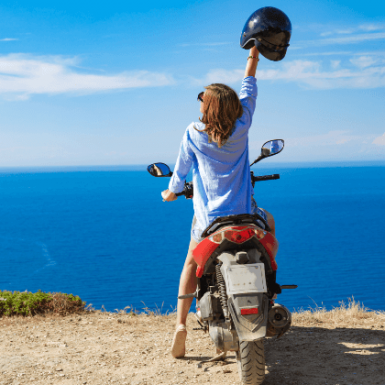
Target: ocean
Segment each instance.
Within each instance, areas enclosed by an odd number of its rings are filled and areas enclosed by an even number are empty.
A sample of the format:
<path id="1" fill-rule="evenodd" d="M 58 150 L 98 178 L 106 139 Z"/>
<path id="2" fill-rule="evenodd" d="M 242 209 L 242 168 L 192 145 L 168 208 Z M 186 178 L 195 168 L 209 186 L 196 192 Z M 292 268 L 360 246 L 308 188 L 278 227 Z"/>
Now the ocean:
<path id="1" fill-rule="evenodd" d="M 188 248 L 191 222 L 193 214 L 192 202 L 182 197 L 175 202 L 163 203 L 159 192 L 167 188 L 169 178 L 155 178 L 146 173 L 146 166 L 124 167 L 33 169 L 0 169 L 0 290 L 63 292 L 77 295 L 97 309 L 106 308 L 109 312 L 130 307 L 141 311 L 145 308 L 167 312 L 175 309 L 180 274 Z M 281 173 L 281 180 L 256 183 L 255 196 L 259 205 L 274 214 L 279 244 L 277 281 L 281 284 L 298 284 L 298 289 L 285 291 L 276 300 L 292 310 L 321 306 L 331 309 L 353 297 L 372 310 L 385 310 L 385 164 L 327 164 L 295 165 L 269 164 L 253 168 L 256 175 Z"/>

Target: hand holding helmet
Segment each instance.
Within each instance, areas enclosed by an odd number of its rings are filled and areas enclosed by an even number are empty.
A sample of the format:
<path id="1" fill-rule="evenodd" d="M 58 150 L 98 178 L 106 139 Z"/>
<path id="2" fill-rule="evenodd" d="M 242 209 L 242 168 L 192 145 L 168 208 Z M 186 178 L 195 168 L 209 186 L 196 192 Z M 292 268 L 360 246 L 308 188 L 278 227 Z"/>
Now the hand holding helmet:
<path id="1" fill-rule="evenodd" d="M 249 56 L 247 61 L 244 78 L 251 76 L 255 77 L 256 71 L 258 65 L 259 59 L 259 52 L 256 46 L 252 46 L 250 50 Z"/>
<path id="2" fill-rule="evenodd" d="M 285 57 L 291 36 L 292 29 L 290 20 L 285 13 L 274 7 L 263 7 L 254 12 L 248 19 L 242 31 L 240 42 L 241 47 L 245 49 L 250 49 L 255 45 L 260 53 L 269 60 L 276 61 L 280 61 Z"/>

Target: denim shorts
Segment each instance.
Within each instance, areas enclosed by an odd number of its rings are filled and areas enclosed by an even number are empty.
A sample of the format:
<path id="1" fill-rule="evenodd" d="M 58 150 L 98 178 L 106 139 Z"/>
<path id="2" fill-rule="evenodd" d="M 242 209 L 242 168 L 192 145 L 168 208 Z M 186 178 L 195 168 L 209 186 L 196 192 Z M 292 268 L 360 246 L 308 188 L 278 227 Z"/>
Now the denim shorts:
<path id="1" fill-rule="evenodd" d="M 258 207 L 256 202 L 253 196 L 252 195 L 251 202 L 251 213 L 254 214 L 259 214 L 265 221 L 267 224 L 267 220 L 268 221 L 266 212 L 261 208 Z"/>
<path id="2" fill-rule="evenodd" d="M 203 239 L 201 236 L 203 230 L 198 229 L 194 229 L 196 222 L 196 218 L 194 214 L 191 227 L 191 238 L 195 240 L 198 243 L 202 241 Z"/>

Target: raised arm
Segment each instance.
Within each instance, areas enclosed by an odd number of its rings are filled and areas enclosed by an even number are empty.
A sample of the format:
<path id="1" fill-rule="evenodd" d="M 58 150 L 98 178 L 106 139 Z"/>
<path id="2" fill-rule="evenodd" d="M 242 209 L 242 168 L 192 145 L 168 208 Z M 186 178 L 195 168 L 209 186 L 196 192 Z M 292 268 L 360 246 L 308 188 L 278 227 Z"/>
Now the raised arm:
<path id="1" fill-rule="evenodd" d="M 256 72 L 259 60 L 259 53 L 258 49 L 254 46 L 254 47 L 250 49 L 249 54 L 250 55 L 248 58 L 245 73 L 245 78 L 250 76 L 255 77 Z"/>

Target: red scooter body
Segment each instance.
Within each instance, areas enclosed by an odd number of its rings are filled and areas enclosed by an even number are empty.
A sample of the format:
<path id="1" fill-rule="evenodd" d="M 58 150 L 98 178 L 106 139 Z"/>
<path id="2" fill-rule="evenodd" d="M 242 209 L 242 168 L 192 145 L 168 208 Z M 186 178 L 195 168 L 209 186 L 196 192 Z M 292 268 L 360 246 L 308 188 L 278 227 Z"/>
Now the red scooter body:
<path id="1" fill-rule="evenodd" d="M 193 257 L 198 266 L 196 272 L 196 276 L 200 278 L 203 274 L 206 263 L 211 256 L 224 240 L 228 240 L 239 245 L 244 243 L 252 238 L 256 238 L 262 245 L 264 247 L 270 258 L 271 266 L 274 272 L 277 270 L 277 264 L 275 259 L 278 249 L 278 240 L 269 232 L 251 224 L 246 226 L 227 226 L 220 229 L 211 235 L 202 240 L 193 251 Z"/>

